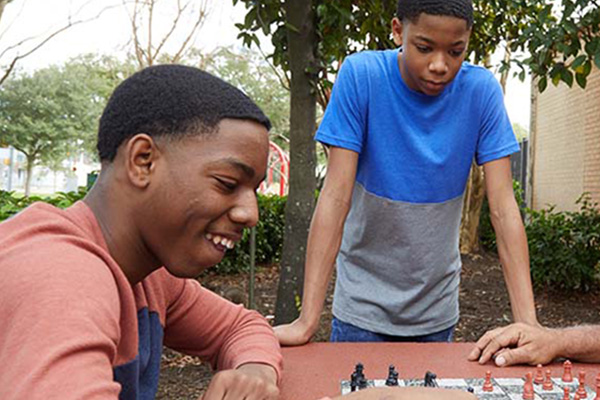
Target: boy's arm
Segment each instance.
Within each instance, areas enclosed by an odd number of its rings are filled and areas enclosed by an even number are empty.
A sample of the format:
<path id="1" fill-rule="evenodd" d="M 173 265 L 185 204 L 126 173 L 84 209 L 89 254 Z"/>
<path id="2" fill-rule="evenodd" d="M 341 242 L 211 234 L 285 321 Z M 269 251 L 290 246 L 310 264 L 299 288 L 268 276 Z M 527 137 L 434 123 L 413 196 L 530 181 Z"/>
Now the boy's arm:
<path id="1" fill-rule="evenodd" d="M 282 345 L 300 345 L 308 342 L 318 328 L 323 305 L 336 257 L 340 248 L 344 224 L 350 208 L 358 160 L 358 153 L 338 147 L 332 147 L 330 152 L 327 175 L 312 219 L 308 240 L 301 315 L 298 319 L 290 324 L 275 327 L 275 332 Z"/>
<path id="2" fill-rule="evenodd" d="M 549 363 L 556 358 L 561 357 L 582 362 L 600 362 L 600 325 L 590 326 L 584 326 L 562 329 L 552 329 L 520 323 L 516 323 L 486 332 L 477 342 L 469 357 L 470 361 L 477 361 L 482 364 L 493 358 L 496 366 L 508 366 L 516 364 L 528 364 L 533 365 Z"/>
<path id="3" fill-rule="evenodd" d="M 526 235 L 517 204 L 514 197 L 509 157 L 505 157 L 484 164 L 487 196 L 490 208 L 491 221 L 496 234 L 498 251 L 510 299 L 514 322 L 522 322 L 534 325 L 537 324 L 529 265 L 529 258 Z"/>

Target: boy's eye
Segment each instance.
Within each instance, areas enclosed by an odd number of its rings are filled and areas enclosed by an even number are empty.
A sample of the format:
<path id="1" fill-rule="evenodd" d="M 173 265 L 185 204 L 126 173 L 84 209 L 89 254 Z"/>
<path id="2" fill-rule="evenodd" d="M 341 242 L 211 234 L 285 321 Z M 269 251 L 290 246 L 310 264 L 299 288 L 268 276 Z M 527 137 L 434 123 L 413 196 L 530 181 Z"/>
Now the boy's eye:
<path id="1" fill-rule="evenodd" d="M 427 53 L 431 51 L 431 49 L 429 47 L 420 45 L 416 45 L 417 50 L 422 53 Z"/>
<path id="2" fill-rule="evenodd" d="M 231 181 L 226 180 L 219 178 L 215 178 L 221 187 L 228 191 L 231 191 L 235 190 L 236 186 L 236 183 Z"/>
<path id="3" fill-rule="evenodd" d="M 459 57 L 463 54 L 464 50 L 451 50 L 450 53 L 451 56 L 455 57 Z"/>

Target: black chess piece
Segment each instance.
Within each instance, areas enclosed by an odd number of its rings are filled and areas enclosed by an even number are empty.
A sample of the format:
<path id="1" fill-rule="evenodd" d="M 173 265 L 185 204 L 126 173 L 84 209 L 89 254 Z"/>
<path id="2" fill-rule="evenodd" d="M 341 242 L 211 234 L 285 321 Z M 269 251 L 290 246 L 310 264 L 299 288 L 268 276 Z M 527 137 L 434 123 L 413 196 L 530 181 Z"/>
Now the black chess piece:
<path id="1" fill-rule="evenodd" d="M 350 381 L 351 392 L 357 391 L 357 389 L 361 390 L 367 387 L 367 381 L 364 375 L 364 367 L 362 363 L 357 363 L 354 371 L 351 375 L 351 383 Z"/>
<path id="2" fill-rule="evenodd" d="M 398 373 L 395 369 L 395 365 L 390 365 L 389 368 L 388 376 L 385 383 L 386 386 L 398 386 Z"/>
<path id="3" fill-rule="evenodd" d="M 469 386 L 467 389 L 468 392 L 470 393 L 474 393 L 474 388 Z"/>
<path id="4" fill-rule="evenodd" d="M 424 386 L 427 387 L 438 387 L 438 385 L 436 381 L 437 375 L 434 373 L 430 371 L 427 371 L 424 378 Z"/>

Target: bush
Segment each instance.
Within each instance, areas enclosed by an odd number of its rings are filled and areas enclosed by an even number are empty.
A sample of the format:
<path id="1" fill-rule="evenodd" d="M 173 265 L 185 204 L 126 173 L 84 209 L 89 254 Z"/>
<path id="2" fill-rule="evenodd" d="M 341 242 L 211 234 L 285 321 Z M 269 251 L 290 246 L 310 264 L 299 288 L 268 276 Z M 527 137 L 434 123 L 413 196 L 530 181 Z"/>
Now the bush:
<path id="1" fill-rule="evenodd" d="M 0 221 L 2 221 L 17 213 L 35 202 L 45 202 L 60 208 L 66 208 L 82 198 L 87 194 L 87 190 L 81 186 L 77 192 L 58 192 L 52 196 L 32 196 L 26 197 L 17 195 L 12 191 L 6 191 L 0 190 Z"/>
<path id="2" fill-rule="evenodd" d="M 526 229 L 529 245 L 532 281 L 539 286 L 550 286 L 562 289 L 587 291 L 596 283 L 598 273 L 600 269 L 600 212 L 597 208 L 597 203 L 591 202 L 589 194 L 584 194 L 575 203 L 581 206 L 579 212 L 554 212 L 554 206 L 540 211 L 528 210 L 529 220 Z"/>
<path id="3" fill-rule="evenodd" d="M 538 287 L 550 287 L 568 290 L 576 290 L 587 291 L 596 284 L 600 270 L 600 212 L 597 208 L 598 204 L 591 201 L 589 194 L 585 193 L 575 202 L 581 209 L 576 212 L 556 212 L 554 206 L 538 211 L 526 208 L 520 203 L 522 214 L 527 217 L 525 226 L 529 248 L 531 273 L 533 284 Z M 480 237 L 481 243 L 487 250 L 496 250 L 496 240 L 489 214 L 489 208 L 486 201 L 482 210 L 480 225 Z M 520 188 L 516 185 L 515 194 L 518 200 L 521 198 Z"/>

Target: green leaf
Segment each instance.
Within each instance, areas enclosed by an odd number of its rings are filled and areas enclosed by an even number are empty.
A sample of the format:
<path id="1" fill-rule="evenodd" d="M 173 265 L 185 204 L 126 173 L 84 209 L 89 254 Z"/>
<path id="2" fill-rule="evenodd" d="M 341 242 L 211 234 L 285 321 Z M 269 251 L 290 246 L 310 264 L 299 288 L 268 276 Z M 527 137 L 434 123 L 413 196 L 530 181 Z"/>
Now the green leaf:
<path id="1" fill-rule="evenodd" d="M 565 68 L 563 68 L 560 75 L 560 79 L 566 83 L 569 87 L 572 87 L 574 80 L 573 73 Z"/>
<path id="2" fill-rule="evenodd" d="M 547 87 L 548 82 L 546 76 L 545 76 L 541 78 L 538 83 L 538 88 L 540 92 L 540 93 L 544 91 Z"/>
<path id="3" fill-rule="evenodd" d="M 587 84 L 587 76 L 577 73 L 575 76 L 576 81 L 579 86 L 584 90 Z"/>
<path id="4" fill-rule="evenodd" d="M 571 66 L 571 68 L 575 70 L 576 69 L 580 66 L 583 65 L 587 58 L 587 56 L 585 55 L 581 55 L 577 57 L 576 57 L 572 63 Z"/>

